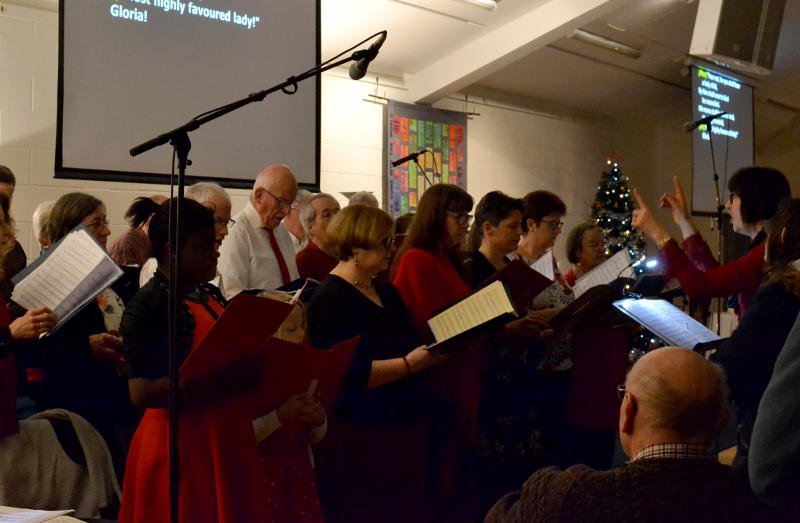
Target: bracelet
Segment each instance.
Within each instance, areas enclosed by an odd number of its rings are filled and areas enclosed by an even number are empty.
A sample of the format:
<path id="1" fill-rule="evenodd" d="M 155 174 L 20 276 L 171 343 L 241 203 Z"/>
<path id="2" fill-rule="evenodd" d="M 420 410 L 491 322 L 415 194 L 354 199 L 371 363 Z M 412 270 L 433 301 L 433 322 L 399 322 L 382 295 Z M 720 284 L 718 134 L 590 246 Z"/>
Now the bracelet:
<path id="1" fill-rule="evenodd" d="M 410 364 L 408 361 L 406 356 L 403 356 L 402 359 L 405 365 L 406 369 L 406 376 L 410 375 L 412 373 Z"/>
<path id="2" fill-rule="evenodd" d="M 668 238 L 663 239 L 656 243 L 659 250 L 663 249 L 666 244 L 673 238 L 670 237 L 666 237 Z"/>

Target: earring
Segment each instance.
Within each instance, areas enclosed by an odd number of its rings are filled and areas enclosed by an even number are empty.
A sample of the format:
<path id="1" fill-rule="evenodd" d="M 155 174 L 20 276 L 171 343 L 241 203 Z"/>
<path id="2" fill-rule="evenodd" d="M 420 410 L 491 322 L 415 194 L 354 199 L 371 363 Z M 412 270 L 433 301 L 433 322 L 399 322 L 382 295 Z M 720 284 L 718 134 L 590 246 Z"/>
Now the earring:
<path id="1" fill-rule="evenodd" d="M 358 255 L 357 251 L 355 254 L 354 252 L 354 259 L 356 268 L 359 268 Z"/>

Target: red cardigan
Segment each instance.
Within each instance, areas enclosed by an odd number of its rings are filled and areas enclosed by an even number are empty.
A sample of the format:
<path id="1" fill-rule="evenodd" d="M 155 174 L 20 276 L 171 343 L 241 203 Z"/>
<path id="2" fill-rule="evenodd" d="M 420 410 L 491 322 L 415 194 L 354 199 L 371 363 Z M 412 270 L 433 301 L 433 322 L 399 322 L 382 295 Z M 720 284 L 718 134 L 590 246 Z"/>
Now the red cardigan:
<path id="1" fill-rule="evenodd" d="M 440 252 L 434 254 L 419 248 L 412 248 L 405 252 L 398 263 L 393 282 L 397 288 L 424 340 L 433 340 L 426 321 L 448 305 L 469 294 L 470 288 L 461 278 L 451 262 Z M 431 370 L 429 374 L 433 391 L 438 397 L 458 405 L 454 429 L 460 433 L 456 437 L 461 445 L 476 445 L 478 441 L 478 418 L 481 376 L 482 376 L 484 355 L 481 349 L 455 355 L 453 359 Z"/>
<path id="2" fill-rule="evenodd" d="M 697 233 L 685 239 L 682 249 L 674 239 L 669 240 L 660 251 L 660 259 L 665 268 L 666 277 L 676 277 L 691 300 L 709 300 L 715 297 L 722 297 L 733 294 L 738 294 L 739 307 L 737 313 L 740 321 L 762 281 L 762 271 L 764 263 L 765 241 L 753 246 L 746 255 L 723 265 L 718 264 L 701 235 Z"/>
<path id="3" fill-rule="evenodd" d="M 393 282 L 398 289 L 404 302 L 410 310 L 415 323 L 423 335 L 423 339 L 430 339 L 430 331 L 427 326 L 426 321 L 446 306 L 465 296 L 470 292 L 470 288 L 461 278 L 449 260 L 440 252 L 435 255 L 425 250 L 417 248 L 412 248 L 405 252 L 402 258 L 398 263 Z"/>
<path id="4" fill-rule="evenodd" d="M 309 241 L 304 249 L 297 253 L 296 261 L 300 278 L 311 278 L 321 282 L 338 263 L 337 259 L 320 249 L 313 241 Z"/>

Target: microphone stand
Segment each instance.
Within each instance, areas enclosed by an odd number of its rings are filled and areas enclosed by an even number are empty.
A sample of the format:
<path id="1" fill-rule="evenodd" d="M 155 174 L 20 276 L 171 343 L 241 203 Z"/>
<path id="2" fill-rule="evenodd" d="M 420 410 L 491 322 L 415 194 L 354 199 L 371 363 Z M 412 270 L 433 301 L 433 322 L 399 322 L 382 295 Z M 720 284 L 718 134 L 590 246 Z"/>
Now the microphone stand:
<path id="1" fill-rule="evenodd" d="M 136 156 L 154 148 L 169 143 L 174 147 L 174 154 L 178 161 L 177 201 L 171 202 L 170 211 L 169 236 L 170 248 L 174 250 L 174 256 L 170 258 L 169 277 L 170 275 L 168 308 L 169 384 L 168 407 L 169 411 L 169 487 L 171 515 L 170 520 L 174 523 L 179 522 L 180 468 L 178 447 L 179 423 L 179 365 L 180 355 L 177 341 L 178 314 L 180 303 L 179 293 L 181 288 L 180 268 L 182 259 L 180 245 L 180 226 L 186 167 L 192 164 L 188 157 L 191 145 L 188 133 L 197 130 L 203 125 L 249 104 L 263 101 L 265 97 L 279 90 L 288 95 L 294 94 L 297 90 L 298 84 L 306 79 L 319 76 L 324 72 L 352 61 L 357 61 L 363 58 L 370 60 L 374 58 L 368 50 L 355 51 L 350 56 L 336 60 L 347 52 L 386 31 L 382 31 L 373 35 L 324 63 L 316 65 L 310 69 L 296 76 L 291 76 L 284 81 L 272 87 L 251 94 L 244 98 L 198 115 L 183 125 L 159 135 L 130 149 L 131 156 Z M 170 181 L 171 189 L 175 186 L 174 176 Z"/>
<path id="2" fill-rule="evenodd" d="M 417 165 L 418 169 L 422 174 L 424 178 L 428 185 L 428 187 L 424 187 L 426 191 L 432 184 L 431 180 L 428 178 L 427 173 L 423 166 L 419 163 L 418 157 L 414 157 L 416 158 L 413 158 L 414 163 Z"/>
<path id="3" fill-rule="evenodd" d="M 717 232 L 718 240 L 718 259 L 720 264 L 722 264 L 722 254 L 725 252 L 724 245 L 725 238 L 723 232 L 722 222 L 724 206 L 721 201 L 718 172 L 716 166 L 714 149 L 713 144 L 713 134 L 711 130 L 712 126 L 711 122 L 708 123 L 709 141 L 712 164 L 713 178 L 715 191 L 716 211 Z M 721 329 L 721 310 L 724 302 L 722 296 L 717 299 L 717 335 L 720 335 Z"/>

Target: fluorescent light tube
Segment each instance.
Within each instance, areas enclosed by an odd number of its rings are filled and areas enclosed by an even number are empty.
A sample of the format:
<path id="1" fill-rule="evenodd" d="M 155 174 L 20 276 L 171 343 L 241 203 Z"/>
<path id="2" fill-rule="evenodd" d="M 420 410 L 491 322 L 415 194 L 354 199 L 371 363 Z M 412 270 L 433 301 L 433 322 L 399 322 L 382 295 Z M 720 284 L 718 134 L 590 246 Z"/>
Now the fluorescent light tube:
<path id="1" fill-rule="evenodd" d="M 641 50 L 632 47 L 627 45 L 581 29 L 576 29 L 573 33 L 570 38 L 599 47 L 616 52 L 623 55 L 631 58 L 638 59 L 641 55 Z"/>

